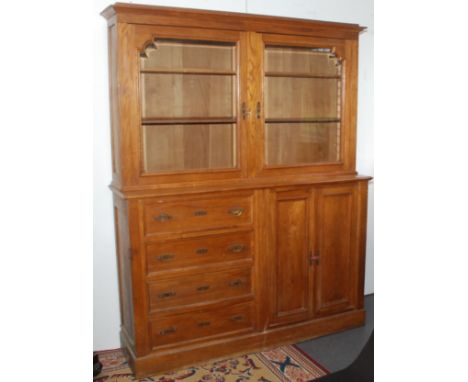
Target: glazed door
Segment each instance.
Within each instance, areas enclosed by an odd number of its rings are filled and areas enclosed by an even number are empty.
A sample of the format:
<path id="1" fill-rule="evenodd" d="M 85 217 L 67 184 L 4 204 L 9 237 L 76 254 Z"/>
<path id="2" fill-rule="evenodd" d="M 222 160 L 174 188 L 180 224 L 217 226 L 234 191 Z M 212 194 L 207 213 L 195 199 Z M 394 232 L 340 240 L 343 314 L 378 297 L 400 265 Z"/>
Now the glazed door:
<path id="1" fill-rule="evenodd" d="M 270 259 L 268 266 L 271 267 L 271 285 L 269 285 L 271 306 L 269 323 L 269 327 L 306 320 L 311 314 L 311 291 L 309 287 L 311 280 L 311 270 L 308 260 L 310 249 L 309 240 L 313 213 L 310 195 L 308 189 L 300 189 L 296 190 L 273 193 L 273 219 L 274 225 L 273 246 L 269 253 Z"/>
<path id="2" fill-rule="evenodd" d="M 261 144 L 261 157 L 257 165 L 256 172 L 263 175 L 273 175 L 326 172 L 351 172 L 354 165 L 354 155 L 352 151 L 354 137 L 355 103 L 355 57 L 351 56 L 350 41 L 297 36 L 257 34 L 255 39 L 257 50 L 261 52 L 261 71 L 258 76 L 260 95 L 256 106 L 258 121 L 258 140 Z"/>
<path id="3" fill-rule="evenodd" d="M 131 147 L 139 148 L 125 158 L 137 184 L 153 184 L 158 181 L 165 182 L 190 181 L 241 177 L 246 170 L 244 137 L 246 121 L 241 118 L 241 100 L 245 90 L 243 66 L 246 33 L 205 29 L 161 27 L 131 24 L 129 34 L 134 36 L 128 44 L 129 54 L 125 63 L 129 68 L 128 74 L 137 73 L 137 79 L 128 78 L 129 93 L 128 104 L 130 119 L 122 122 L 136 125 L 127 127 Z"/>
<path id="4" fill-rule="evenodd" d="M 338 186 L 324 187 L 317 190 L 315 200 L 316 207 L 315 226 L 315 238 L 310 260 L 314 273 L 312 286 L 314 291 L 314 315 L 321 316 L 338 313 L 355 307 L 354 295 L 356 297 L 358 259 L 357 254 L 357 186 L 349 186 Z"/>

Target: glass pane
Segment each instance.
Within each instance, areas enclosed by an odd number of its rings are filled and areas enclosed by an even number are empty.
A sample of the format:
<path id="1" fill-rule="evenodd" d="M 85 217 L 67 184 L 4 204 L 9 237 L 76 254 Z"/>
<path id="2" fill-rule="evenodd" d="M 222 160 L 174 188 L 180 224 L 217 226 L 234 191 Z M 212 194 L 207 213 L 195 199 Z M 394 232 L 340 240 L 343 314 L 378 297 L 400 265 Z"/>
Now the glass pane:
<path id="1" fill-rule="evenodd" d="M 236 163 L 235 153 L 236 141 L 234 124 L 176 124 L 172 125 L 143 125 L 144 168 L 145 172 L 181 171 L 195 169 L 210 169 L 235 167 Z"/>
<path id="2" fill-rule="evenodd" d="M 145 172 L 171 172 L 195 170 L 231 168 L 236 167 L 236 147 L 237 73 L 237 45 L 233 43 L 163 39 L 150 43 L 140 55 L 140 81 L 142 128 L 143 164 Z"/>
<path id="3" fill-rule="evenodd" d="M 142 118 L 183 118 L 198 117 L 233 117 L 235 113 L 235 100 L 234 96 L 235 82 L 235 76 L 213 75 L 171 74 L 141 73 L 142 108 Z"/>
<path id="4" fill-rule="evenodd" d="M 265 82 L 265 111 L 267 119 L 281 119 L 290 118 L 294 119 L 305 118 L 339 118 L 340 114 L 340 105 L 339 98 L 341 81 L 336 79 L 299 78 L 285 77 L 266 77 Z"/>
<path id="5" fill-rule="evenodd" d="M 310 48 L 278 47 L 271 46 L 265 50 L 265 72 L 270 72 L 293 73 L 298 74 L 305 73 L 309 75 L 336 76 L 341 76 L 341 66 L 335 56 L 331 53 L 330 49 Z"/>
<path id="6" fill-rule="evenodd" d="M 265 71 L 264 88 L 266 139 L 265 144 L 266 164 L 270 166 L 294 165 L 336 162 L 340 161 L 342 77 L 342 63 L 334 54 L 331 49 L 317 48 L 267 46 L 265 50 Z"/>
<path id="7" fill-rule="evenodd" d="M 340 123 L 270 123 L 266 125 L 266 161 L 267 165 L 282 165 L 333 162 L 339 161 L 340 139 Z"/>
<path id="8" fill-rule="evenodd" d="M 236 59 L 235 53 L 235 45 L 234 43 L 181 41 L 177 40 L 157 40 L 147 48 L 142 56 L 141 65 L 141 69 L 155 69 L 159 68 L 172 70 L 181 69 L 196 69 L 234 71 Z"/>

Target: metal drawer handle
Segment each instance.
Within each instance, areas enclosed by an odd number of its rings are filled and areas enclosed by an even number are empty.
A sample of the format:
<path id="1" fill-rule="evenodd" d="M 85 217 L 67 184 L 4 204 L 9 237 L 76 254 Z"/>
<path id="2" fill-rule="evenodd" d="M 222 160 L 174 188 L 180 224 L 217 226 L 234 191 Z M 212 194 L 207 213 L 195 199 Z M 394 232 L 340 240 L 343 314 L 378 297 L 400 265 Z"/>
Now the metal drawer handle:
<path id="1" fill-rule="evenodd" d="M 171 260 L 175 257 L 175 255 L 170 253 L 165 253 L 158 256 L 157 255 L 157 260 L 161 262 L 165 262 Z"/>
<path id="2" fill-rule="evenodd" d="M 173 297 L 177 294 L 176 293 L 175 291 L 167 291 L 169 292 L 165 292 L 158 294 L 158 298 L 161 299 L 163 299 Z"/>
<path id="3" fill-rule="evenodd" d="M 200 327 L 206 327 L 210 325 L 210 322 L 208 321 L 204 321 L 197 323 L 197 326 Z"/>
<path id="4" fill-rule="evenodd" d="M 243 208 L 239 207 L 234 207 L 229 209 L 229 213 L 234 216 L 241 216 L 243 214 L 244 210 Z"/>
<path id="5" fill-rule="evenodd" d="M 195 216 L 203 216 L 207 215 L 207 211 L 203 210 L 196 210 L 194 213 Z"/>
<path id="6" fill-rule="evenodd" d="M 162 336 L 174 333 L 176 332 L 176 327 L 172 326 L 172 327 L 167 328 L 160 331 L 159 334 Z"/>
<path id="7" fill-rule="evenodd" d="M 245 316 L 241 315 L 235 315 L 237 316 L 232 316 L 231 319 L 233 321 L 241 321 L 245 319 Z"/>
<path id="8" fill-rule="evenodd" d="M 233 253 L 239 253 L 244 251 L 246 247 L 245 245 L 241 244 L 235 244 L 229 247 L 229 251 Z"/>
<path id="9" fill-rule="evenodd" d="M 208 248 L 205 248 L 204 247 L 196 249 L 196 254 L 201 255 L 206 254 L 208 252 Z"/>
<path id="10" fill-rule="evenodd" d="M 202 285 L 204 286 L 199 286 L 197 289 L 197 291 L 205 291 L 211 288 L 210 287 L 209 285 Z"/>
<path id="11" fill-rule="evenodd" d="M 237 287 L 241 285 L 242 283 L 243 282 L 239 279 L 235 279 L 237 280 L 232 280 L 234 281 L 229 282 L 229 286 L 232 287 Z"/>
<path id="12" fill-rule="evenodd" d="M 173 217 L 171 215 L 164 213 L 162 213 L 157 216 L 154 217 L 154 221 L 155 220 L 159 222 L 166 222 L 172 220 Z"/>

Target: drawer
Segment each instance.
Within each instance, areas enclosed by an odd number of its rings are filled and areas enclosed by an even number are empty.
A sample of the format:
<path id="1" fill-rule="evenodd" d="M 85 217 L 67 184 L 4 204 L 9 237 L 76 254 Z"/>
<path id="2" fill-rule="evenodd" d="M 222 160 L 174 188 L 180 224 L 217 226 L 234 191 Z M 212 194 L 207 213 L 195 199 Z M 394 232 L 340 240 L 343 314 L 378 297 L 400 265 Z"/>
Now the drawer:
<path id="1" fill-rule="evenodd" d="M 219 197 L 211 197 L 195 199 L 187 199 L 187 197 L 176 199 L 146 201 L 144 205 L 145 234 L 155 233 L 182 232 L 216 228 L 230 227 L 238 225 L 250 224 L 252 219 L 252 204 L 251 195 L 243 195 L 245 196 Z"/>
<path id="2" fill-rule="evenodd" d="M 161 319 L 152 320 L 150 323 L 150 337 L 152 342 L 152 346 L 156 347 L 168 344 L 198 339 L 206 337 L 242 331 L 248 331 L 253 329 L 253 304 L 250 302 L 227 307 L 214 309 L 188 314 L 171 315 Z"/>
<path id="3" fill-rule="evenodd" d="M 170 308 L 202 303 L 228 298 L 244 296 L 252 294 L 251 287 L 251 267 L 232 270 L 212 272 L 208 272 L 192 275 L 184 275 L 176 278 L 164 279 L 159 279 L 148 283 L 149 290 L 150 306 L 150 311 L 156 311 Z"/>
<path id="4" fill-rule="evenodd" d="M 227 261 L 246 259 L 252 257 L 252 232 L 241 232 L 236 233 L 212 235 L 194 238 L 173 240 L 155 243 L 147 244 L 146 249 L 148 273 L 190 266 L 201 266 L 205 264 Z"/>

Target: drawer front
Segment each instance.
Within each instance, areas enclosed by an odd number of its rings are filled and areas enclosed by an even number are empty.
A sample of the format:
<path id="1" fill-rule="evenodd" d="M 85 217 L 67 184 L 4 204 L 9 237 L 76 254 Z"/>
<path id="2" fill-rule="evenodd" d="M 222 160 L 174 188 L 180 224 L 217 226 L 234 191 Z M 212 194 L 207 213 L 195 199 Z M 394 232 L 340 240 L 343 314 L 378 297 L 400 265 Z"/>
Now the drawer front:
<path id="1" fill-rule="evenodd" d="M 210 272 L 194 275 L 186 275 L 176 278 L 166 279 L 162 279 L 149 283 L 150 311 L 156 311 L 176 307 L 219 300 L 227 298 L 244 296 L 252 294 L 251 287 L 251 271 L 249 267 L 243 269 L 215 272 Z"/>
<path id="2" fill-rule="evenodd" d="M 151 321 L 150 326 L 150 334 L 152 342 L 152 346 L 156 347 L 168 344 L 186 341 L 217 335 L 241 331 L 247 331 L 253 329 L 253 306 L 250 302 L 222 308 L 214 309 L 196 313 L 173 315 L 164 318 Z"/>
<path id="3" fill-rule="evenodd" d="M 148 273 L 190 266 L 200 266 L 206 264 L 224 261 L 232 261 L 250 258 L 252 257 L 252 232 L 242 232 L 238 233 L 224 234 L 169 241 L 147 244 L 146 249 L 148 269 Z"/>
<path id="4" fill-rule="evenodd" d="M 191 199 L 182 198 L 175 200 L 167 200 L 149 201 L 145 202 L 144 207 L 145 233 L 149 234 L 154 233 L 180 232 L 227 227 L 251 223 L 252 215 L 251 196 L 247 196 L 217 198 Z"/>

